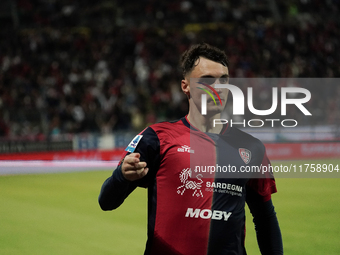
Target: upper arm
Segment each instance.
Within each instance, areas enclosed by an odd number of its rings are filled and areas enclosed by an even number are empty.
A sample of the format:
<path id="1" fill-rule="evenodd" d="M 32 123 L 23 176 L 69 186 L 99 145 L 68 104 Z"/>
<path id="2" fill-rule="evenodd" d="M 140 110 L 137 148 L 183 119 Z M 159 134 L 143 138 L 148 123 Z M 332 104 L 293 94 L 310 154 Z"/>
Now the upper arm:
<path id="1" fill-rule="evenodd" d="M 141 139 L 134 152 L 140 153 L 140 159 L 142 162 L 146 162 L 149 169 L 149 171 L 146 176 L 136 181 L 137 186 L 147 187 L 153 180 L 156 174 L 159 167 L 160 161 L 160 142 L 158 137 L 155 131 L 150 127 L 147 128 L 140 134 L 144 136 Z"/>
<path id="2" fill-rule="evenodd" d="M 260 168 L 260 173 L 255 176 L 259 178 L 256 178 L 250 179 L 247 184 L 248 189 L 252 190 L 261 196 L 264 201 L 267 201 L 271 199 L 271 194 L 275 193 L 277 192 L 275 180 L 273 174 L 267 171 L 265 171 L 263 175 L 262 169 L 263 170 L 265 169 Z M 261 167 L 266 166 L 267 166 L 267 170 L 271 163 L 266 154 L 264 148 L 262 160 L 258 163 Z"/>

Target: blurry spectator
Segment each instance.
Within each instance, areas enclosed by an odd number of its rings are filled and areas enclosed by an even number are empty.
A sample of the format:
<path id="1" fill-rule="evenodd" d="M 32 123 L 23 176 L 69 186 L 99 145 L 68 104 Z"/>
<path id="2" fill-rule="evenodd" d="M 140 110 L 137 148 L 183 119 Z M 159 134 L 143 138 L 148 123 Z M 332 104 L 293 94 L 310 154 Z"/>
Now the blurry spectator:
<path id="1" fill-rule="evenodd" d="M 0 43 L 0 108 L 7 119 L 0 118 L 0 136 L 22 136 L 29 132 L 49 134 L 84 132 L 110 132 L 118 130 L 140 129 L 151 122 L 178 118 L 186 112 L 187 103 L 176 82 L 181 74 L 176 68 L 179 55 L 191 44 L 203 41 L 227 50 L 230 61 L 230 74 L 234 77 L 340 77 L 339 59 L 340 33 L 338 15 L 339 1 L 307 1 L 303 0 L 277 1 L 276 11 L 262 1 L 228 1 L 224 0 L 194 1 L 175 0 L 171 1 L 112 1 L 102 0 L 77 3 L 73 1 L 43 1 L 21 0 L 17 2 L 18 26 L 11 16 L 1 18 L 3 23 L 13 24 L 11 28 L 4 25 L 0 33 L 3 39 Z M 335 124 L 339 111 L 335 89 L 329 89 L 329 99 L 326 106 L 321 97 L 313 100 L 309 106 L 317 112 L 319 107 L 330 110 L 319 115 L 314 124 Z"/>
<path id="2" fill-rule="evenodd" d="M 4 118 L 3 113 L 0 109 L 0 137 L 6 136 L 5 137 L 9 135 L 9 128 Z"/>

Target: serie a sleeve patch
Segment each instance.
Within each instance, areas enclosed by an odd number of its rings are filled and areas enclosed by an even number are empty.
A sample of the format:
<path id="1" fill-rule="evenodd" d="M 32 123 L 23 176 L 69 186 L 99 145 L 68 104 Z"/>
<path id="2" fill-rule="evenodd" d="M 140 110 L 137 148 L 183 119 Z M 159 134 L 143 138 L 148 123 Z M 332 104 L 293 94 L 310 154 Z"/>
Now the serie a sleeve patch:
<path id="1" fill-rule="evenodd" d="M 143 136 L 144 135 L 136 135 L 129 144 L 125 150 L 126 151 L 130 152 L 130 153 L 134 152 L 138 144 Z"/>

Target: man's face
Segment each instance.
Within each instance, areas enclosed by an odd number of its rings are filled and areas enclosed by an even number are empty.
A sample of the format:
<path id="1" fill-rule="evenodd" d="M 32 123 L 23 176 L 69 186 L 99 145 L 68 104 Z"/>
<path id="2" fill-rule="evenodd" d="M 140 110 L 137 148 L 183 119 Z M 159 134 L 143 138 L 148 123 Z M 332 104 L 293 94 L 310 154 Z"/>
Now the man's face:
<path id="1" fill-rule="evenodd" d="M 206 94 L 207 102 L 207 115 L 213 115 L 221 112 L 224 108 L 227 101 L 228 94 L 229 90 L 225 89 L 221 89 L 215 88 L 215 84 L 224 84 L 228 83 L 229 77 L 229 73 L 228 68 L 220 63 L 201 57 L 196 61 L 196 65 L 190 74 L 188 74 L 184 81 L 182 81 L 182 88 L 185 93 L 190 96 L 191 103 L 193 103 L 197 109 L 201 112 L 201 98 L 202 94 Z M 187 92 L 183 87 L 183 83 L 187 82 Z M 208 93 L 209 91 L 213 98 Z"/>

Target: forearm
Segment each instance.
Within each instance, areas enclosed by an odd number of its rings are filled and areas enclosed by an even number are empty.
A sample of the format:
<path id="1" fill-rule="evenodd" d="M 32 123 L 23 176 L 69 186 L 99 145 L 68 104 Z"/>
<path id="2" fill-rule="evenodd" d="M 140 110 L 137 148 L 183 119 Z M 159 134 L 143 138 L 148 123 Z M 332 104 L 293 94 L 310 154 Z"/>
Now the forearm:
<path id="1" fill-rule="evenodd" d="M 121 166 L 118 166 L 116 170 L 113 172 L 112 176 L 107 179 L 103 184 L 101 190 L 98 200 L 102 210 L 111 210 L 115 209 L 121 205 L 125 199 L 136 187 L 133 183 L 129 181 L 124 178 L 121 172 Z"/>
<path id="2" fill-rule="evenodd" d="M 282 238 L 280 229 L 275 210 L 273 205 L 271 199 L 264 202 L 262 197 L 254 192 L 250 191 L 251 192 L 247 192 L 247 202 L 254 219 L 255 228 L 257 237 L 258 244 L 262 255 L 283 255 L 283 249 Z"/>
<path id="3" fill-rule="evenodd" d="M 283 249 L 281 233 L 279 225 L 274 207 L 270 199 L 269 201 L 265 202 L 264 206 L 267 213 L 262 215 L 258 215 L 254 216 L 254 221 L 257 238 L 259 247 L 262 255 L 279 255 L 283 254 Z"/>

